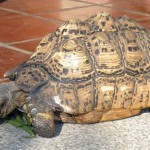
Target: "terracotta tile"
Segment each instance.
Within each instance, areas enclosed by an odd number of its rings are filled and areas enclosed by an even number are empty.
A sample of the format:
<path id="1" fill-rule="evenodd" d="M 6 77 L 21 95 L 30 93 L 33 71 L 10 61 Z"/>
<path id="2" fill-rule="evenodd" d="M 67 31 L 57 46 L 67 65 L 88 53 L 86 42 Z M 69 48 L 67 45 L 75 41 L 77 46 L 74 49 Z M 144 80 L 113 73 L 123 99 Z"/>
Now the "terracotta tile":
<path id="1" fill-rule="evenodd" d="M 35 51 L 36 47 L 37 47 L 41 40 L 34 40 L 36 41 L 24 42 L 25 43 L 12 44 L 10 45 L 21 49 L 22 49 L 30 51 L 33 51 L 31 52 Z"/>
<path id="2" fill-rule="evenodd" d="M 40 42 L 42 38 L 41 39 L 33 41 L 25 42 L 21 43 L 13 44 L 10 45 L 21 49 L 27 50 L 33 52 L 35 51 L 35 49 Z M 144 21 L 139 21 L 139 23 L 148 29 L 150 29 L 149 24 L 150 24 L 150 20 L 142 20 Z"/>
<path id="3" fill-rule="evenodd" d="M 138 3 L 144 5 L 150 5 L 150 0 L 131 0 L 131 2 Z"/>
<path id="4" fill-rule="evenodd" d="M 139 21 L 139 23 L 150 31 L 150 19 L 148 20 Z"/>
<path id="5" fill-rule="evenodd" d="M 120 1 L 121 0 L 81 0 L 84 2 L 88 2 L 96 4 L 103 4 L 108 3 L 112 3 Z"/>
<path id="6" fill-rule="evenodd" d="M 31 17 L 27 16 L 21 16 L 23 17 L 15 18 L 9 18 L 5 17 L 2 19 L 0 19 L 0 41 L 3 42 L 11 42 L 23 40 L 39 37 L 45 36 L 47 34 L 51 32 L 57 28 L 59 26 L 53 23 L 48 22 Z"/>
<path id="7" fill-rule="evenodd" d="M 78 7 L 85 6 L 89 5 L 90 4 L 80 2 L 64 0 L 43 0 L 45 1 L 41 0 L 11 0 L 3 2 L 0 6 L 3 7 L 16 10 L 21 11 L 32 13 L 45 11 L 54 10 L 58 10 L 62 9 Z"/>
<path id="8" fill-rule="evenodd" d="M 129 10 L 141 12 L 146 13 L 149 15 L 150 13 L 150 1 L 146 1 L 146 0 L 144 2 L 134 1 L 124 1 L 116 3 L 107 4 L 107 6 L 116 7 L 117 8 L 121 8 Z"/>
<path id="9" fill-rule="evenodd" d="M 26 60 L 26 59 L 30 56 L 22 53 L 16 52 L 6 48 L 0 47 L 0 77 L 3 77 L 3 74 L 8 70 L 18 65 L 22 62 Z"/>
<path id="10" fill-rule="evenodd" d="M 84 20 L 94 14 L 100 12 L 104 11 L 112 14 L 112 16 L 116 17 L 120 16 L 125 15 L 134 19 L 138 19 L 147 18 L 146 16 L 135 14 L 124 12 L 122 11 L 109 8 L 97 6 L 93 6 L 86 8 L 82 8 L 74 10 L 63 11 L 59 12 L 51 13 L 45 13 L 39 14 L 39 15 L 49 18 L 56 19 L 64 21 L 68 21 L 70 19 L 74 18 L 78 18 L 82 20 Z"/>
<path id="11" fill-rule="evenodd" d="M 9 11 L 1 10 L 0 11 L 0 18 L 4 19 L 1 17 L 6 17 L 11 18 L 12 17 L 16 17 L 21 16 L 19 14 L 10 12 Z"/>

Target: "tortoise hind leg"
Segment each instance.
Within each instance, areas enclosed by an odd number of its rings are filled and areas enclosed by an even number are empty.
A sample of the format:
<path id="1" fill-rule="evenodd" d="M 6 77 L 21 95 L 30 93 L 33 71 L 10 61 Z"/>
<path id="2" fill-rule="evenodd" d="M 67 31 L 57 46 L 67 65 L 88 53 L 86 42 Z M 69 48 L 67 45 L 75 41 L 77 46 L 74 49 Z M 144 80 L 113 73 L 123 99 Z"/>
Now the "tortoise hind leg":
<path id="1" fill-rule="evenodd" d="M 62 121 L 62 122 L 79 123 L 96 123 L 104 121 L 108 121 L 121 119 L 126 118 L 137 115 L 139 114 L 141 110 L 137 110 L 123 109 L 114 109 L 112 110 L 106 111 L 94 110 L 88 113 L 79 115 L 77 116 L 69 116 L 65 114 L 61 114 L 60 117 Z"/>

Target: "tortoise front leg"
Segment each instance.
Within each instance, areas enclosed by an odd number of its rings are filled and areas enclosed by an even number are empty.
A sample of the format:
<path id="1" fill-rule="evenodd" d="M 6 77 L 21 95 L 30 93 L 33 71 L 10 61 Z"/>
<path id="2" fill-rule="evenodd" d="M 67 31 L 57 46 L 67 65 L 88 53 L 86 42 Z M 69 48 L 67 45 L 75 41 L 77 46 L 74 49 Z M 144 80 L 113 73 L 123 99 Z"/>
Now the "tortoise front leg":
<path id="1" fill-rule="evenodd" d="M 33 126 L 33 130 L 39 135 L 43 137 L 50 138 L 48 137 L 53 137 L 55 134 L 55 124 L 54 115 L 52 109 L 48 104 L 43 101 L 45 100 L 40 100 L 38 96 L 32 95 L 30 95 L 30 96 L 26 98 L 26 101 L 28 109 L 29 114 L 28 114 L 31 119 L 31 122 Z"/>

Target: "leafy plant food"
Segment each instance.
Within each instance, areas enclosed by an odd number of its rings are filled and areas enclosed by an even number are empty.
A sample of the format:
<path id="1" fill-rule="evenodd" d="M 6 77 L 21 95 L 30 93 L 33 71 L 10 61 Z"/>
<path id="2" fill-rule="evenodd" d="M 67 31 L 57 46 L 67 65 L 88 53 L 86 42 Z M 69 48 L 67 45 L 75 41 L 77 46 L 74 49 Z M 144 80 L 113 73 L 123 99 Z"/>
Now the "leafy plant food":
<path id="1" fill-rule="evenodd" d="M 17 111 L 16 110 L 14 116 L 9 118 L 7 121 L 8 123 L 27 132 L 29 135 L 30 136 L 25 136 L 25 138 L 34 138 L 36 135 L 32 128 L 32 125 L 28 116 L 25 114 L 21 112 Z"/>

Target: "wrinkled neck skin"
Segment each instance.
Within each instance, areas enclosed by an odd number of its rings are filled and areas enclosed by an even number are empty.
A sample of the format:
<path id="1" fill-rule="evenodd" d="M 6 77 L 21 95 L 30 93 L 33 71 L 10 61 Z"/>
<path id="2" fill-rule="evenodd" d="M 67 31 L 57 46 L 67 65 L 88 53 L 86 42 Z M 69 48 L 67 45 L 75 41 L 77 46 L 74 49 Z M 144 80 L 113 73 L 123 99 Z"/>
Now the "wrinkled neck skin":
<path id="1" fill-rule="evenodd" d="M 14 110 L 15 108 L 20 107 L 25 103 L 25 99 L 26 93 L 25 93 L 17 88 L 17 86 L 16 86 L 14 81 L 6 83 L 4 83 L 0 84 L 0 117 L 3 118 Z"/>

